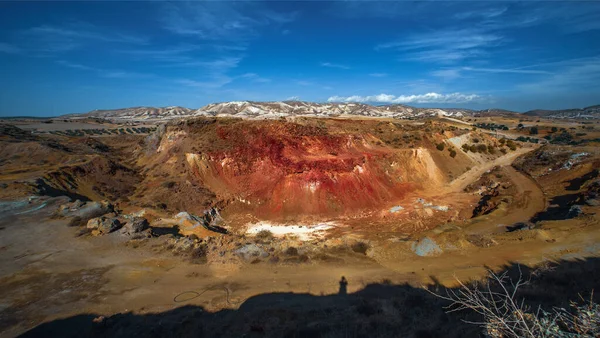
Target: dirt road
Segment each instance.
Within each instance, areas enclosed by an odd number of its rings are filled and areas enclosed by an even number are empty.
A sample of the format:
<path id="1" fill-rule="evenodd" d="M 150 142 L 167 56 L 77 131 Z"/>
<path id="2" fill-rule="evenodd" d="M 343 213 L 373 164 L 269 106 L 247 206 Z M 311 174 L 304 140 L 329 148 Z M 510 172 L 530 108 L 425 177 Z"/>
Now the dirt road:
<path id="1" fill-rule="evenodd" d="M 546 207 L 546 199 L 542 190 L 536 182 L 531 178 L 515 169 L 511 166 L 505 166 L 504 170 L 517 189 L 517 191 L 508 209 L 497 211 L 488 215 L 478 217 L 475 223 L 465 229 L 468 233 L 479 234 L 500 233 L 506 231 L 504 226 L 511 225 L 518 222 L 524 222 L 529 220 L 537 213 L 543 211 Z"/>
<path id="2" fill-rule="evenodd" d="M 447 192 L 461 192 L 471 183 L 476 180 L 487 171 L 497 166 L 504 166 L 509 165 L 518 157 L 538 148 L 536 147 L 522 147 L 508 154 L 491 161 L 486 162 L 482 164 L 472 168 L 448 184 Z"/>

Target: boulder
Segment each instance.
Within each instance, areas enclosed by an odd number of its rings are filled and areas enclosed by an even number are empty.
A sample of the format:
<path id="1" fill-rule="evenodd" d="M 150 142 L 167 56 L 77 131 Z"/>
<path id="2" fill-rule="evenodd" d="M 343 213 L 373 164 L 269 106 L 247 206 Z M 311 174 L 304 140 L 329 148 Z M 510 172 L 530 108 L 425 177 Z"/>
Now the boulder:
<path id="1" fill-rule="evenodd" d="M 600 200 L 598 199 L 589 199 L 584 202 L 589 206 L 600 206 Z"/>
<path id="2" fill-rule="evenodd" d="M 412 251 L 419 256 L 426 257 L 439 255 L 443 252 L 439 245 L 432 239 L 428 237 L 425 237 L 420 240 L 412 244 Z"/>
<path id="3" fill-rule="evenodd" d="M 535 223 L 529 222 L 519 222 L 512 225 L 506 226 L 506 231 L 509 232 L 524 230 L 531 230 L 535 228 Z"/>
<path id="4" fill-rule="evenodd" d="M 125 224 L 124 229 L 126 231 L 129 233 L 138 233 L 148 229 L 149 225 L 149 223 L 146 218 L 140 217 L 134 217 L 134 218 L 130 220 Z"/>
<path id="5" fill-rule="evenodd" d="M 58 215 L 66 217 L 78 217 L 82 219 L 89 219 L 103 215 L 114 211 L 114 208 L 112 204 L 106 201 L 98 202 L 82 202 L 77 200 L 73 202 L 61 205 L 57 211 Z"/>
<path id="6" fill-rule="evenodd" d="M 567 214 L 567 217 L 568 219 L 577 217 L 583 213 L 583 211 L 580 205 L 572 205 Z"/>
<path id="7" fill-rule="evenodd" d="M 187 236 L 194 234 L 200 238 L 205 238 L 214 234 L 214 232 L 221 233 L 227 233 L 226 229 L 220 226 L 224 221 L 216 208 L 211 208 L 203 212 L 201 216 L 190 214 L 186 212 L 179 212 L 174 218 L 177 222 L 181 234 Z"/>
<path id="8" fill-rule="evenodd" d="M 117 230 L 122 226 L 121 222 L 115 217 L 111 217 L 101 216 L 102 217 L 93 218 L 88 221 L 87 226 L 88 229 L 97 230 L 99 234 L 107 234 Z"/>
<path id="9" fill-rule="evenodd" d="M 248 244 L 243 246 L 236 250 L 235 249 L 235 254 L 237 255 L 241 258 L 246 261 L 251 261 L 257 258 L 265 258 L 269 256 L 269 254 L 263 249 L 257 245 L 255 244 Z"/>

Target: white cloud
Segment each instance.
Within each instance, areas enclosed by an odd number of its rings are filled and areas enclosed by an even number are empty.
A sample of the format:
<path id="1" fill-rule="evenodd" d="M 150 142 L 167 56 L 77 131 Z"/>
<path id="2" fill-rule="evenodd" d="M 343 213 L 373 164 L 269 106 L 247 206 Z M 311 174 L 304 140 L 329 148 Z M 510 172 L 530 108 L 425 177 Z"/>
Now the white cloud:
<path id="1" fill-rule="evenodd" d="M 322 62 L 320 65 L 323 67 L 334 68 L 347 70 L 351 68 L 345 65 L 338 64 L 327 62 Z"/>
<path id="2" fill-rule="evenodd" d="M 271 80 L 266 78 L 264 78 L 255 73 L 245 73 L 240 76 L 240 78 L 248 79 L 254 82 L 262 83 L 266 83 L 271 82 Z"/>
<path id="3" fill-rule="evenodd" d="M 517 68 L 511 69 L 513 68 L 480 68 L 466 67 L 462 67 L 461 70 L 468 71 L 478 72 L 497 73 L 504 73 L 527 74 L 551 74 L 551 72 L 542 70 L 530 70 Z"/>
<path id="4" fill-rule="evenodd" d="M 457 69 L 442 69 L 440 70 L 434 71 L 430 74 L 432 75 L 441 78 L 445 80 L 450 81 L 458 78 L 461 77 L 460 71 Z"/>
<path id="5" fill-rule="evenodd" d="M 0 52 L 11 54 L 17 54 L 21 52 L 21 49 L 16 46 L 9 44 L 0 42 Z"/>
<path id="6" fill-rule="evenodd" d="M 347 97 L 337 96 L 333 96 L 328 99 L 328 102 L 355 102 L 368 103 L 366 102 L 375 103 L 463 103 L 484 101 L 486 99 L 476 94 L 464 94 L 460 93 L 442 94 L 433 92 L 419 95 L 402 95 L 398 96 L 386 94 L 382 94 L 371 96 L 351 96 Z"/>
<path id="7" fill-rule="evenodd" d="M 298 96 L 293 96 L 286 98 L 285 101 L 300 101 L 300 97 Z"/>
<path id="8" fill-rule="evenodd" d="M 386 73 L 370 73 L 369 76 L 374 77 L 386 77 L 389 75 Z"/>

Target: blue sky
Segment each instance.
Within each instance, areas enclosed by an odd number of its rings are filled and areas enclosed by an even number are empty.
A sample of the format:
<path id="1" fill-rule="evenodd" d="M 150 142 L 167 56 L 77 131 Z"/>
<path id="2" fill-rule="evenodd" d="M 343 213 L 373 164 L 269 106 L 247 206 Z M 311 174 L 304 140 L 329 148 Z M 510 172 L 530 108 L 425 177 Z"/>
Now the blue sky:
<path id="1" fill-rule="evenodd" d="M 600 104 L 600 2 L 442 2 L 252 2 L 248 1 L 228 2 L 117 2 L 5 2 L 0 2 L 0 115 L 55 115 L 134 106 L 182 106 L 197 108 L 209 103 L 235 100 L 272 101 L 291 99 L 322 102 L 333 101 L 407 104 L 416 106 L 482 108 L 497 107 L 521 111 L 537 108 L 556 109 Z"/>

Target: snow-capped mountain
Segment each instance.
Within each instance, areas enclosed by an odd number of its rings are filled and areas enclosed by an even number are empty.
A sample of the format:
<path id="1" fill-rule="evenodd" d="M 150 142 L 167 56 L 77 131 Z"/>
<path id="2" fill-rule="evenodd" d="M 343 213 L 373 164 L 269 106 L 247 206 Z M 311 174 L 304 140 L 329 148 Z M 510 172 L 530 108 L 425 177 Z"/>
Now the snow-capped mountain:
<path id="1" fill-rule="evenodd" d="M 297 101 L 271 102 L 244 102 L 230 102 L 210 104 L 195 111 L 193 115 L 200 116 L 233 116 L 245 118 L 273 118 L 295 116 L 329 117 L 338 116 L 353 116 L 376 117 L 399 118 L 403 119 L 428 117 L 437 116 L 456 116 L 471 115 L 470 110 L 459 110 L 455 109 L 449 110 L 417 108 L 403 105 L 391 105 L 375 106 L 359 103 L 316 103 Z"/>
<path id="2" fill-rule="evenodd" d="M 210 104 L 196 110 L 177 106 L 160 108 L 148 107 L 139 107 L 111 110 L 95 110 L 85 114 L 63 116 L 69 118 L 79 118 L 90 117 L 101 118 L 116 121 L 161 121 L 173 119 L 206 116 L 236 117 L 250 119 L 274 119 L 284 117 L 332 117 L 341 116 L 378 117 L 404 119 L 417 119 L 431 117 L 501 116 L 508 116 L 520 113 L 499 109 L 476 110 L 453 108 L 419 108 L 398 104 L 377 106 L 360 103 L 318 103 L 298 101 L 264 102 L 239 101 Z M 589 108 L 554 111 L 544 111 L 538 110 L 525 113 L 526 115 L 562 118 L 600 118 L 600 106 L 587 107 Z"/>

